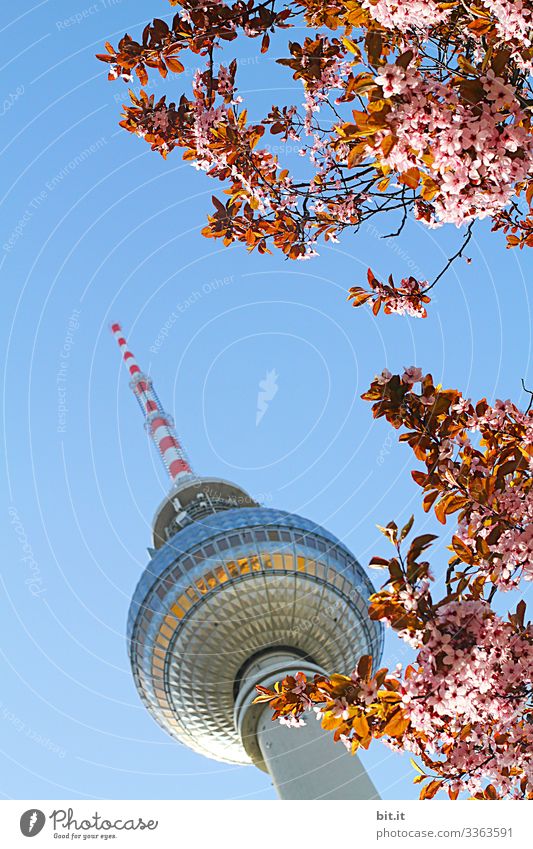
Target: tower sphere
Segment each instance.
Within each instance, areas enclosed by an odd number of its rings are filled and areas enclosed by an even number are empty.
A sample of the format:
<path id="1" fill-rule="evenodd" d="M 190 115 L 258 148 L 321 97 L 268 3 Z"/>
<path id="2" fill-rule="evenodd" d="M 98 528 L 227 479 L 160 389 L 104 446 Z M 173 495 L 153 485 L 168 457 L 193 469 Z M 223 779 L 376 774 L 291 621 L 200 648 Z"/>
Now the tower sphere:
<path id="1" fill-rule="evenodd" d="M 168 733 L 194 750 L 215 759 L 244 765 L 252 761 L 253 740 L 245 741 L 234 717 L 235 705 L 247 671 L 256 659 L 282 651 L 295 659 L 295 670 L 308 664 L 326 671 L 350 672 L 360 654 L 371 654 L 378 663 L 382 648 L 382 627 L 368 618 L 368 599 L 374 588 L 355 558 L 337 538 L 316 523 L 289 512 L 259 506 L 241 488 L 215 478 L 196 478 L 178 484 L 158 510 L 154 522 L 154 553 L 135 590 L 128 619 L 131 662 L 136 686 L 147 709 Z"/>

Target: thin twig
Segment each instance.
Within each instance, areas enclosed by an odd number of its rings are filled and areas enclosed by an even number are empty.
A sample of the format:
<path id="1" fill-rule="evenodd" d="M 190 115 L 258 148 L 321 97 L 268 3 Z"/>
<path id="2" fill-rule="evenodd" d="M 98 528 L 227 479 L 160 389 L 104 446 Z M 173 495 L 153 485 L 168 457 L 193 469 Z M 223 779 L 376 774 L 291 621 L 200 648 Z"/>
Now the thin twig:
<path id="1" fill-rule="evenodd" d="M 533 403 L 533 390 L 531 390 L 526 387 L 524 379 L 522 377 L 521 381 L 522 387 L 525 392 L 530 395 L 530 400 L 528 406 L 526 410 L 526 415 L 528 414 L 532 407 Z"/>
<path id="2" fill-rule="evenodd" d="M 396 231 L 385 235 L 383 238 L 394 238 L 400 235 L 403 230 L 407 220 L 408 206 L 404 202 L 402 220 L 397 230 Z M 402 203 L 405 199 L 405 186 L 402 191 Z"/>
<path id="3" fill-rule="evenodd" d="M 435 286 L 448 270 L 455 260 L 461 257 L 463 254 L 472 237 L 472 233 L 474 222 L 472 221 L 468 226 L 463 242 L 460 248 L 453 256 L 449 258 L 445 266 L 430 285 L 423 290 L 421 294 L 425 294 Z"/>

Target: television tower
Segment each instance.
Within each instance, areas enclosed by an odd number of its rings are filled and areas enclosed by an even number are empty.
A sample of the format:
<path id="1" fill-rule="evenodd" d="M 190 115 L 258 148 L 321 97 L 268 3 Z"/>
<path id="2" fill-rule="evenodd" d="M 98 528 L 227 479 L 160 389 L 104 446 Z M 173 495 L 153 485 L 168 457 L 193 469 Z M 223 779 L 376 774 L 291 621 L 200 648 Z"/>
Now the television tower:
<path id="1" fill-rule="evenodd" d="M 383 633 L 381 624 L 370 620 L 366 609 L 373 586 L 354 556 L 337 538 L 316 523 L 291 513 L 261 506 L 238 485 L 221 479 L 195 476 L 174 429 L 172 419 L 164 410 L 148 376 L 140 370 L 118 323 L 111 326 L 131 378 L 130 385 L 142 409 L 146 425 L 171 479 L 172 487 L 154 515 L 151 559 L 135 589 L 128 616 L 129 651 L 134 680 L 144 705 L 163 729 L 180 742 L 215 760 L 242 765 L 252 764 L 269 773 L 280 799 L 378 799 L 379 795 L 357 756 L 351 756 L 311 714 L 302 728 L 292 729 L 273 722 L 269 706 L 252 704 L 257 684 L 269 686 L 289 673 L 350 672 L 360 654 L 371 654 L 377 666 L 382 653 Z"/>

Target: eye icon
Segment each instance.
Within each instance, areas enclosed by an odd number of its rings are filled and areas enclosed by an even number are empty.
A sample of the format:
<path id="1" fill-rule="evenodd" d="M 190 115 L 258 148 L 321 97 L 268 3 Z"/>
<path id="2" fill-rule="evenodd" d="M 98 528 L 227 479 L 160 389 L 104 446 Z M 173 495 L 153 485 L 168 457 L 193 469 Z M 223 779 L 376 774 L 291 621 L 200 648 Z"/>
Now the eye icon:
<path id="1" fill-rule="evenodd" d="M 20 819 L 20 829 L 23 835 L 27 837 L 32 837 L 37 835 L 44 827 L 46 820 L 45 814 L 38 809 L 30 809 L 23 813 Z"/>

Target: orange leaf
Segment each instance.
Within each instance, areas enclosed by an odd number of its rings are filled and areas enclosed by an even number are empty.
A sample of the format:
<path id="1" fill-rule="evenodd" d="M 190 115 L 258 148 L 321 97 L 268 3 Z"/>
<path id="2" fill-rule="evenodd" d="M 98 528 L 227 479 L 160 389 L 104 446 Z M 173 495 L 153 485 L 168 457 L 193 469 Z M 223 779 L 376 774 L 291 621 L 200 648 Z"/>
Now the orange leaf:
<path id="1" fill-rule="evenodd" d="M 372 657 L 369 655 L 365 655 L 360 658 L 357 667 L 357 672 L 360 677 L 366 681 L 368 681 L 371 675 L 372 667 Z"/>
<path id="2" fill-rule="evenodd" d="M 369 726 L 365 715 L 361 714 L 354 719 L 353 723 L 353 727 L 356 733 L 359 737 L 364 738 L 369 734 Z"/>
<path id="3" fill-rule="evenodd" d="M 321 725 L 326 730 L 334 730 L 339 726 L 343 724 L 344 720 L 340 717 L 335 717 L 329 710 L 323 714 Z"/>
<path id="4" fill-rule="evenodd" d="M 449 496 L 444 496 L 435 507 L 435 514 L 439 522 L 446 525 L 446 508 Z"/>
<path id="5" fill-rule="evenodd" d="M 491 21 L 486 21 L 479 18 L 468 24 L 468 29 L 473 32 L 477 35 L 485 35 L 492 29 L 493 25 Z"/>
<path id="6" fill-rule="evenodd" d="M 432 780 L 429 784 L 424 786 L 421 791 L 419 799 L 432 799 L 436 794 L 440 788 L 442 784 L 442 780 Z"/>
<path id="7" fill-rule="evenodd" d="M 431 201 L 438 194 L 439 190 L 439 185 L 430 177 L 422 173 L 422 179 L 423 187 L 421 191 L 421 195 L 424 200 Z"/>
<path id="8" fill-rule="evenodd" d="M 423 508 L 425 512 L 428 512 L 439 494 L 439 490 L 435 490 L 428 493 L 424 496 L 423 503 Z"/>
<path id="9" fill-rule="evenodd" d="M 383 733 L 393 737 L 401 737 L 410 725 L 410 720 L 405 715 L 402 709 L 396 710 L 383 729 Z"/>
<path id="10" fill-rule="evenodd" d="M 175 73 L 182 73 L 184 70 L 184 66 L 177 58 L 166 56 L 166 64 L 171 71 Z"/>
<path id="11" fill-rule="evenodd" d="M 472 551 L 458 536 L 454 535 L 452 539 L 452 546 L 453 550 L 462 561 L 468 564 L 473 564 L 474 556 Z"/>
<path id="12" fill-rule="evenodd" d="M 381 144 L 381 149 L 384 156 L 388 156 L 396 141 L 393 135 L 389 133 L 383 140 Z"/>
<path id="13" fill-rule="evenodd" d="M 394 691 L 388 690 L 379 690 L 378 693 L 378 697 L 381 702 L 393 704 L 400 702 L 402 698 L 400 694 Z"/>
<path id="14" fill-rule="evenodd" d="M 409 169 L 405 172 L 401 174 L 398 180 L 400 183 L 404 184 L 410 188 L 415 189 L 418 185 L 420 181 L 420 172 L 418 168 L 414 167 Z"/>

